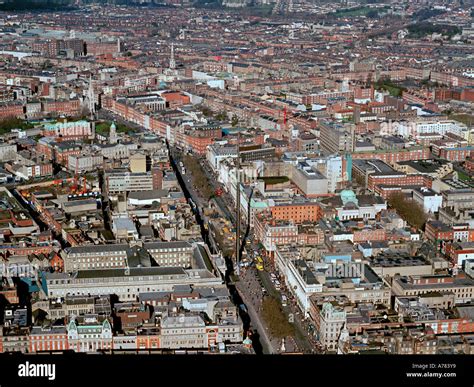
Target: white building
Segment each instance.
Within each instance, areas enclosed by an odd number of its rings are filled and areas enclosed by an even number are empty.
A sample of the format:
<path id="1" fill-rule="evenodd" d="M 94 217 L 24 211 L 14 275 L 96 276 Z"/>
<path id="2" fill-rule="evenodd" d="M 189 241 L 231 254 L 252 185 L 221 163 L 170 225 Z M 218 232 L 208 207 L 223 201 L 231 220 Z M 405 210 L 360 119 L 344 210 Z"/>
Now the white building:
<path id="1" fill-rule="evenodd" d="M 323 346 L 330 350 L 335 350 L 338 345 L 340 333 L 346 322 L 346 312 L 340 307 L 336 307 L 329 302 L 325 302 L 322 306 L 320 313 L 319 340 Z"/>
<path id="2" fill-rule="evenodd" d="M 17 145 L 15 144 L 11 144 L 3 143 L 1 144 L 0 145 L 0 161 L 9 161 L 15 159 L 17 155 Z"/>
<path id="3" fill-rule="evenodd" d="M 304 317 L 309 316 L 310 306 L 310 295 L 317 293 L 322 293 L 323 289 L 323 285 L 319 282 L 311 269 L 303 259 L 290 259 L 295 256 L 288 252 L 277 249 L 275 253 L 275 265 L 284 278 L 288 288 L 295 297 L 300 308 L 304 313 Z"/>
<path id="4" fill-rule="evenodd" d="M 429 213 L 433 213 L 437 212 L 442 205 L 442 199 L 443 199 L 442 195 L 435 192 L 431 189 L 426 187 L 416 188 L 418 189 L 413 190 L 413 197 L 414 201 L 420 204 L 423 208 L 425 212 Z"/>
<path id="5" fill-rule="evenodd" d="M 237 158 L 237 147 L 233 146 L 225 145 L 213 144 L 208 146 L 206 156 L 207 160 L 214 171 L 217 172 L 219 168 L 219 164 L 220 164 L 222 160 L 230 158 Z"/>
<path id="6" fill-rule="evenodd" d="M 83 155 L 68 155 L 68 169 L 76 174 L 81 174 L 85 172 L 92 171 L 96 170 L 99 167 L 103 165 L 103 161 L 104 159 L 102 155 L 81 154 Z"/>
<path id="7" fill-rule="evenodd" d="M 67 326 L 67 331 L 69 347 L 76 352 L 95 352 L 98 350 L 104 350 L 111 349 L 112 345 L 112 338 L 113 336 L 110 322 L 106 319 L 102 323 L 98 322 L 96 318 L 92 317 L 90 318 L 85 318 L 84 323 L 80 325 L 73 319 Z"/>
<path id="8" fill-rule="evenodd" d="M 421 119 L 414 121 L 393 121 L 382 123 L 380 134 L 384 135 L 389 134 L 402 136 L 406 138 L 410 137 L 415 138 L 422 134 L 437 134 L 444 135 L 447 133 L 452 133 L 468 140 L 469 131 L 466 125 L 460 122 L 453 120 L 425 120 Z"/>

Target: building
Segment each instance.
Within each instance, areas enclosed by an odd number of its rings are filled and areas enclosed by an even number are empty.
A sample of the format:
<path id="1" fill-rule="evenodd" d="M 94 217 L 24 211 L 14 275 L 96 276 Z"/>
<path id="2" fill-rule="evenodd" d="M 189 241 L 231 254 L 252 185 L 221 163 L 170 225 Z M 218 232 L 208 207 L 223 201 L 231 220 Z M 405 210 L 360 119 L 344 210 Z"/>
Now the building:
<path id="1" fill-rule="evenodd" d="M 68 121 L 44 124 L 42 132 L 43 136 L 48 136 L 61 137 L 65 139 L 86 138 L 91 138 L 93 135 L 93 123 L 83 120 L 77 121 Z"/>
<path id="2" fill-rule="evenodd" d="M 96 316 L 92 315 L 88 316 L 84 316 L 80 322 L 73 318 L 67 326 L 68 347 L 76 352 L 96 352 L 99 350 L 107 351 L 112 349 L 113 337 L 112 327 L 108 319 L 104 319 L 101 323 Z"/>
<path id="3" fill-rule="evenodd" d="M 134 191 L 150 191 L 154 189 L 153 180 L 153 176 L 151 172 L 140 172 L 134 173 L 124 169 L 121 170 L 117 169 L 106 171 L 105 176 L 106 185 L 108 193 L 111 194 Z"/>
<path id="4" fill-rule="evenodd" d="M 290 203 L 278 203 L 274 206 L 270 207 L 271 214 L 273 219 L 278 220 L 292 220 L 296 224 L 304 223 L 308 221 L 315 222 L 319 221 L 323 215 L 319 204 L 311 202 L 305 202 L 301 203 L 297 202 L 292 202 Z"/>
<path id="5" fill-rule="evenodd" d="M 328 181 L 326 177 L 321 173 L 315 169 L 305 162 L 301 162 L 293 167 L 292 176 L 292 181 L 305 196 L 309 198 L 328 194 Z"/>
<path id="6" fill-rule="evenodd" d="M 54 351 L 65 351 L 69 349 L 68 333 L 66 327 L 67 326 L 52 326 L 46 327 L 34 326 L 31 330 L 29 336 L 29 352 L 34 353 Z"/>
<path id="7" fill-rule="evenodd" d="M 144 247 L 159 266 L 168 266 L 191 267 L 194 261 L 194 255 L 195 247 L 191 244 L 187 242 L 177 241 L 171 242 L 153 242 L 145 243 Z"/>
<path id="8" fill-rule="evenodd" d="M 320 123 L 320 145 L 322 150 L 329 153 L 353 152 L 355 144 L 354 129 L 354 125 L 346 125 L 325 121 Z"/>
<path id="9" fill-rule="evenodd" d="M 332 197 L 321 201 L 321 205 L 324 208 L 330 208 L 335 209 L 335 213 L 338 220 L 365 219 L 363 220 L 374 219 L 383 210 L 387 209 L 387 205 L 384 199 L 378 196 L 372 195 L 361 195 L 357 196 L 352 190 L 342 190 L 338 196 Z"/>
<path id="10" fill-rule="evenodd" d="M 68 155 L 68 161 L 67 166 L 69 170 L 75 174 L 82 174 L 88 172 L 95 171 L 103 166 L 104 158 L 102 155 L 93 155 L 89 153 L 85 153 L 77 155 Z"/>
<path id="11" fill-rule="evenodd" d="M 474 298 L 474 280 L 470 278 L 460 276 L 454 277 L 443 275 L 420 276 L 415 275 L 394 277 L 392 284 L 392 291 L 395 296 L 414 296 L 436 292 L 441 294 L 450 293 L 455 295 L 455 303 L 458 304 L 472 302 Z"/>
<path id="12" fill-rule="evenodd" d="M 347 321 L 346 312 L 343 307 L 342 307 L 336 303 L 325 302 L 321 305 L 313 305 L 316 301 L 314 298 L 310 300 L 312 304 L 311 306 L 310 315 L 315 324 L 315 330 L 317 333 L 318 341 L 328 350 L 336 350 L 337 348 L 342 328 L 343 328 Z"/>
<path id="13" fill-rule="evenodd" d="M 433 213 L 437 212 L 442 205 L 442 199 L 443 199 L 442 195 L 437 193 L 431 189 L 426 187 L 418 188 L 413 190 L 413 200 L 422 206 L 425 212 L 429 213 Z"/>
<path id="14" fill-rule="evenodd" d="M 199 316 L 185 316 L 173 317 L 165 317 L 161 322 L 161 346 L 164 348 L 174 349 L 185 348 L 207 348 L 206 325 L 203 319 Z"/>
<path id="15" fill-rule="evenodd" d="M 283 221 L 285 220 L 277 221 L 262 213 L 256 213 L 254 221 L 254 230 L 255 236 L 263 245 L 267 252 L 275 252 L 277 245 L 282 244 L 282 245 L 294 243 L 298 240 L 298 226 L 290 221 Z"/>
<path id="16" fill-rule="evenodd" d="M 146 173 L 147 171 L 147 157 L 145 154 L 141 153 L 134 153 L 134 154 L 130 156 L 130 169 L 131 173 Z"/>
<path id="17" fill-rule="evenodd" d="M 140 292 L 167 291 L 171 290 L 177 285 L 188 285 L 193 284 L 202 286 L 217 287 L 222 287 L 222 278 L 215 276 L 206 269 L 192 269 L 186 270 L 179 267 L 136 267 L 121 269 L 106 269 L 84 270 L 71 273 L 45 273 L 48 297 L 53 298 L 64 297 L 68 295 L 95 295 L 114 294 L 118 296 L 120 300 L 135 300 Z"/>
<path id="18" fill-rule="evenodd" d="M 121 268 L 128 266 L 128 258 L 132 255 L 132 251 L 128 244 L 114 244 L 112 245 L 78 246 L 66 248 L 64 256 L 65 271 L 70 272 L 86 270 Z"/>
<path id="19" fill-rule="evenodd" d="M 419 256 L 412 256 L 399 252 L 388 250 L 378 255 L 368 259 L 369 266 L 373 269 L 374 272 L 382 278 L 391 277 L 398 275 L 406 276 L 407 275 L 431 275 L 433 272 L 433 265 L 423 257 Z"/>

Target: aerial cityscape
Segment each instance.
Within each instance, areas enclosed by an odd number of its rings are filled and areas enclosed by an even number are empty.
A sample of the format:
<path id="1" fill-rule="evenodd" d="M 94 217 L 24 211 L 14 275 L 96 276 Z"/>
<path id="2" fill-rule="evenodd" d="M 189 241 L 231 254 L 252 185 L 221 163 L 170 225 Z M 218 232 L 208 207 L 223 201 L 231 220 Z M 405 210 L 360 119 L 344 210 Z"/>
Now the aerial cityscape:
<path id="1" fill-rule="evenodd" d="M 428 355 L 474 354 L 474 0 L 331 1 L 317 0 L 3 0 L 0 9 L 0 353 L 49 354 L 74 353 L 133 354 L 271 354 L 338 355 L 359 354 Z"/>

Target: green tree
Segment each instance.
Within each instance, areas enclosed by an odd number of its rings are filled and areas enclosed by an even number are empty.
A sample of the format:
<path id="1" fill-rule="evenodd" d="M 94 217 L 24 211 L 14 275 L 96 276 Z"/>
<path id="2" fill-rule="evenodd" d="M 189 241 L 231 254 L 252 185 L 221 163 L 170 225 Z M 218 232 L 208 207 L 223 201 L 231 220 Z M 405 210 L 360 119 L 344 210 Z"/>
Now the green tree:
<path id="1" fill-rule="evenodd" d="M 412 200 L 407 198 L 403 193 L 393 193 L 388 200 L 388 204 L 397 211 L 398 214 L 410 225 L 420 230 L 426 222 L 427 216 L 424 211 L 422 206 Z"/>
<path id="2" fill-rule="evenodd" d="M 238 125 L 239 121 L 238 117 L 234 114 L 232 118 L 231 123 L 232 127 L 234 127 Z"/>
<path id="3" fill-rule="evenodd" d="M 215 118 L 220 121 L 224 121 L 228 119 L 227 112 L 223 111 L 222 111 L 218 113 Z"/>
<path id="4" fill-rule="evenodd" d="M 267 324 L 269 329 L 272 336 L 279 338 L 284 338 L 288 336 L 292 336 L 294 333 L 294 327 L 289 323 L 285 313 L 284 312 L 278 299 L 274 297 L 265 297 L 262 303 L 262 316 Z"/>
<path id="5" fill-rule="evenodd" d="M 204 116 L 209 117 L 210 117 L 214 114 L 213 113 L 210 109 L 206 107 L 202 107 L 201 110 Z"/>

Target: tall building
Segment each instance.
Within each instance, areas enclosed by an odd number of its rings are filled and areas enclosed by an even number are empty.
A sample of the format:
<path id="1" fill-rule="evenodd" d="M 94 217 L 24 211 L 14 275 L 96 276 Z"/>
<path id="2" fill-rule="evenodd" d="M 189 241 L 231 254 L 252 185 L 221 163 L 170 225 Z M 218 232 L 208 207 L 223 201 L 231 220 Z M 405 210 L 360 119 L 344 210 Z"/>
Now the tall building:
<path id="1" fill-rule="evenodd" d="M 171 44 L 171 53 L 169 65 L 169 68 L 173 70 L 176 68 L 176 64 L 174 54 L 174 44 Z"/>
<path id="2" fill-rule="evenodd" d="M 117 139 L 116 126 L 114 122 L 113 122 L 110 127 L 109 138 L 109 143 L 111 144 L 115 144 L 117 143 Z"/>
<path id="3" fill-rule="evenodd" d="M 353 152 L 355 139 L 354 132 L 354 125 L 348 124 L 343 124 L 332 122 L 322 122 L 320 126 L 320 139 L 321 149 L 326 152 L 332 153 L 349 152 Z"/>

